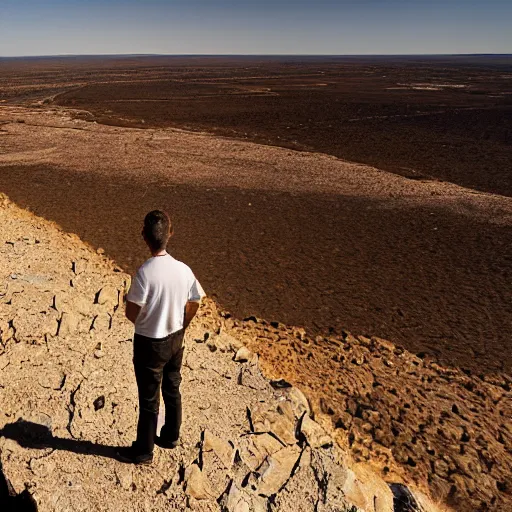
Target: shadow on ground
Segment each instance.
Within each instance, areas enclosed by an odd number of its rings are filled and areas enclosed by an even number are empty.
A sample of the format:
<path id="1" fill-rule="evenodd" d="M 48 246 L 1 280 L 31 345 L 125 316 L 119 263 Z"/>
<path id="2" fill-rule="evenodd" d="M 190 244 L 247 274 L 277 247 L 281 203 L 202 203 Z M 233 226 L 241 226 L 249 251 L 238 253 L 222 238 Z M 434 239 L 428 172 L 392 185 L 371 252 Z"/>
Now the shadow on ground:
<path id="1" fill-rule="evenodd" d="M 101 247 L 125 269 L 132 272 L 148 257 L 140 236 L 140 224 L 146 212 L 157 207 L 169 211 L 175 224 L 176 235 L 169 246 L 174 255 L 190 264 L 208 293 L 239 318 L 253 315 L 294 325 L 302 325 L 314 332 L 347 329 L 357 334 L 370 334 L 390 339 L 413 352 L 428 352 L 440 358 L 443 363 L 470 368 L 480 373 L 511 369 L 510 333 L 512 329 L 512 291 L 508 283 L 512 274 L 512 260 L 506 253 L 512 241 L 511 228 L 477 221 L 444 209 L 429 207 L 389 207 L 389 203 L 362 198 L 178 185 L 157 181 L 149 187 L 131 179 L 112 178 L 49 167 L 1 167 L 0 189 L 19 205 L 59 224 L 64 230 L 75 233 L 94 247 Z"/>
<path id="2" fill-rule="evenodd" d="M 33 449 L 44 449 L 49 448 L 53 450 L 64 450 L 78 454 L 91 455 L 116 459 L 116 451 L 117 447 L 99 444 L 88 441 L 54 437 L 49 428 L 44 425 L 20 419 L 13 423 L 6 424 L 3 429 L 0 429 L 0 437 L 4 437 L 15 441 L 24 448 Z"/>

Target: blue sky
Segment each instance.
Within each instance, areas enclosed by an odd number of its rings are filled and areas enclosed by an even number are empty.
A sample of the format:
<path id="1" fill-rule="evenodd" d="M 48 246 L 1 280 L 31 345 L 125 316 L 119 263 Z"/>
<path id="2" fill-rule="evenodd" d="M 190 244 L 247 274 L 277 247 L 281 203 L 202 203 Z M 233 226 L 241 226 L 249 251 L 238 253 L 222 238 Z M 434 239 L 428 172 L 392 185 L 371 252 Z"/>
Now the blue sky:
<path id="1" fill-rule="evenodd" d="M 512 53 L 512 0 L 209 0 L 0 0 L 0 56 L 31 55 L 143 53 L 184 54 L 399 54 L 422 53 Z"/>

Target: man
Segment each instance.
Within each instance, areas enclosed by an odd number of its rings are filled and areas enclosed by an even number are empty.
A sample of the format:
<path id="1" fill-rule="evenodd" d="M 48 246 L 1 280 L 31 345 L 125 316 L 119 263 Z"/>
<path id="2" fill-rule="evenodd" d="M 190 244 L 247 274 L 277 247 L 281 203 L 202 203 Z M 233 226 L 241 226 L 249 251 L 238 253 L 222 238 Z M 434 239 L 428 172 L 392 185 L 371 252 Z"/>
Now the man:
<path id="1" fill-rule="evenodd" d="M 142 235 L 152 255 L 138 270 L 127 295 L 126 316 L 135 326 L 133 359 L 139 398 L 139 413 L 136 441 L 129 447 L 119 449 L 117 453 L 120 461 L 138 464 L 148 464 L 152 463 L 154 443 L 163 448 L 174 448 L 178 442 L 182 416 L 181 394 L 179 388 L 181 381 L 181 368 L 184 350 L 184 333 L 197 311 L 204 293 L 190 268 L 167 253 L 166 246 L 173 233 L 171 222 L 166 212 L 156 210 L 146 214 Z M 165 407 L 165 423 L 157 439 L 156 434 L 161 386 Z"/>

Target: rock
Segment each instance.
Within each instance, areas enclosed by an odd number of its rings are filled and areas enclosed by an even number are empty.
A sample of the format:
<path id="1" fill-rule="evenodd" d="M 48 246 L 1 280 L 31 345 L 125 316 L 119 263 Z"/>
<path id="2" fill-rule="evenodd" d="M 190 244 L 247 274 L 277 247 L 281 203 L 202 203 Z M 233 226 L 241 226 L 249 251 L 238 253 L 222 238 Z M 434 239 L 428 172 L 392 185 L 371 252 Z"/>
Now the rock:
<path id="1" fill-rule="evenodd" d="M 110 315 L 106 313 L 102 313 L 102 314 L 97 315 L 92 323 L 92 327 L 95 332 L 105 332 L 109 330 L 111 323 L 111 317 Z"/>
<path id="2" fill-rule="evenodd" d="M 277 411 L 282 415 L 289 419 L 288 420 L 294 424 L 297 418 L 296 416 L 293 408 L 290 401 L 281 399 L 279 403 L 278 402 Z"/>
<path id="3" fill-rule="evenodd" d="M 348 496 L 345 496 L 344 488 L 347 480 L 347 470 L 345 462 L 336 460 L 336 452 L 329 450 L 311 450 L 311 465 L 319 491 L 320 502 L 324 505 L 323 510 L 345 510 L 345 498 L 351 502 Z M 370 507 L 368 510 L 374 511 Z"/>
<path id="4" fill-rule="evenodd" d="M 231 468 L 233 463 L 234 453 L 234 449 L 228 442 L 223 440 L 218 437 L 213 435 L 209 430 L 204 431 L 203 450 L 204 452 L 208 452 L 213 451 L 218 457 L 222 462 L 227 469 Z"/>
<path id="5" fill-rule="evenodd" d="M 274 506 L 273 510 L 279 511 L 308 512 L 343 512 L 352 510 L 341 494 L 337 498 L 335 502 L 331 500 L 328 503 L 324 492 L 328 490 L 329 481 L 317 481 L 315 474 L 311 466 L 311 449 L 308 448 L 302 452 L 298 469 L 295 472 L 278 494 L 274 498 Z"/>
<path id="6" fill-rule="evenodd" d="M 251 410 L 251 415 L 254 431 L 260 433 L 269 432 L 276 436 L 283 444 L 296 444 L 295 427 L 295 423 L 286 416 L 274 411 L 270 410 L 263 404 Z"/>
<path id="7" fill-rule="evenodd" d="M 72 263 L 72 268 L 73 272 L 77 275 L 82 273 L 86 271 L 88 268 L 88 261 L 85 259 L 78 259 Z"/>
<path id="8" fill-rule="evenodd" d="M 349 502 L 364 510 L 373 510 L 376 512 L 394 512 L 394 499 L 393 494 L 387 484 L 374 472 L 369 468 L 361 464 L 357 464 L 352 470 L 347 470 L 347 477 L 342 489 Z"/>
<path id="9" fill-rule="evenodd" d="M 184 366 L 188 367 L 190 370 L 194 371 L 199 369 L 201 364 L 201 362 L 198 358 L 197 354 L 190 352 L 189 352 L 186 357 L 186 362 L 185 360 Z"/>
<path id="10" fill-rule="evenodd" d="M 78 328 L 80 323 L 80 319 L 79 315 L 73 313 L 67 312 L 63 312 L 61 318 L 58 333 L 58 337 L 64 337 L 78 333 Z"/>
<path id="11" fill-rule="evenodd" d="M 123 464 L 123 465 L 116 467 L 115 472 L 117 483 L 122 489 L 128 490 L 131 488 L 133 481 L 133 468 L 131 465 L 127 465 Z"/>
<path id="12" fill-rule="evenodd" d="M 233 464 L 235 451 L 231 445 L 226 441 L 219 438 L 206 430 L 203 435 L 202 449 L 201 451 L 202 469 L 203 475 L 208 479 L 210 491 L 216 499 L 224 492 L 228 485 L 230 480 L 230 470 Z"/>
<path id="13" fill-rule="evenodd" d="M 221 337 L 224 341 L 224 342 L 229 348 L 232 352 L 236 352 L 237 351 L 244 346 L 242 342 L 238 339 L 232 336 L 225 333 L 222 333 L 218 336 Z"/>
<path id="14" fill-rule="evenodd" d="M 185 492 L 187 496 L 199 500 L 204 500 L 211 499 L 214 497 L 209 483 L 207 479 L 196 464 L 193 464 L 187 468 L 186 467 L 184 480 L 185 484 Z"/>
<path id="15" fill-rule="evenodd" d="M 66 376 L 62 369 L 56 366 L 52 365 L 47 365 L 40 370 L 43 370 L 37 373 L 37 379 L 39 384 L 44 388 L 58 391 L 61 389 L 65 381 Z"/>
<path id="16" fill-rule="evenodd" d="M 74 313 L 79 313 L 82 315 L 87 316 L 91 314 L 92 306 L 91 300 L 89 300 L 85 295 L 80 295 L 72 300 L 72 304 L 71 308 Z"/>
<path id="17" fill-rule="evenodd" d="M 247 436 L 239 442 L 240 450 L 240 456 L 243 461 L 252 471 L 256 471 L 261 465 L 266 458 L 281 450 L 284 446 L 280 442 L 268 433 L 264 433 L 262 434 Z"/>
<path id="18" fill-rule="evenodd" d="M 314 449 L 316 448 L 332 446 L 333 442 L 332 438 L 328 435 L 322 427 L 308 416 L 309 415 L 304 415 L 301 424 L 301 432 L 309 446 Z"/>
<path id="19" fill-rule="evenodd" d="M 300 418 L 304 413 L 310 416 L 311 412 L 311 408 L 308 400 L 304 394 L 297 387 L 292 387 L 286 391 L 296 418 Z"/>
<path id="20" fill-rule="evenodd" d="M 280 378 L 282 379 L 270 380 L 270 385 L 275 389 L 282 389 L 291 388 L 293 384 L 291 384 L 284 379 Z"/>
<path id="21" fill-rule="evenodd" d="M 406 485 L 395 483 L 389 485 L 390 488 L 393 494 L 394 502 L 394 512 L 423 512 L 420 507 L 411 491 L 410 491 Z"/>
<path id="22" fill-rule="evenodd" d="M 105 353 L 103 349 L 103 345 L 102 342 L 99 342 L 96 346 L 93 354 L 96 359 L 100 359 L 104 357 L 105 355 Z"/>
<path id="23" fill-rule="evenodd" d="M 244 490 L 241 490 L 236 484 L 232 482 L 228 490 L 219 501 L 225 512 L 267 512 L 267 503 L 264 498 L 250 494 Z"/>
<path id="24" fill-rule="evenodd" d="M 393 352 L 396 348 L 394 344 L 391 342 L 374 336 L 370 339 L 374 344 L 376 347 L 389 352 Z"/>
<path id="25" fill-rule="evenodd" d="M 40 458 L 32 458 L 30 461 L 29 466 L 32 472 L 36 475 L 41 478 L 47 478 L 55 469 L 55 463 L 50 459 L 46 457 Z M 1 497 L 0 502 L 1 504 Z"/>
<path id="26" fill-rule="evenodd" d="M 224 353 L 237 350 L 233 348 L 233 343 L 238 341 L 234 338 L 224 333 L 220 334 L 222 335 L 217 335 L 210 337 L 207 344 L 211 351 L 219 350 L 219 352 Z M 240 344 L 238 342 L 238 347 Z"/>
<path id="27" fill-rule="evenodd" d="M 263 377 L 259 368 L 258 364 L 254 364 L 248 365 L 242 367 L 239 372 L 237 381 L 239 385 L 241 385 L 257 390 L 263 390 L 269 387 L 268 381 Z"/>
<path id="28" fill-rule="evenodd" d="M 113 286 L 107 285 L 98 292 L 97 301 L 98 304 L 106 306 L 109 308 L 113 308 L 119 304 L 119 291 L 115 288 Z"/>
<path id="29" fill-rule="evenodd" d="M 251 351 L 245 347 L 241 347 L 236 353 L 235 358 L 234 356 L 234 361 L 239 362 L 245 362 L 250 361 L 253 355 Z"/>
<path id="30" fill-rule="evenodd" d="M 270 496 L 278 492 L 292 475 L 292 472 L 300 456 L 300 448 L 295 445 L 284 448 L 270 456 L 268 456 L 258 470 L 259 474 L 257 493 L 262 495 Z"/>

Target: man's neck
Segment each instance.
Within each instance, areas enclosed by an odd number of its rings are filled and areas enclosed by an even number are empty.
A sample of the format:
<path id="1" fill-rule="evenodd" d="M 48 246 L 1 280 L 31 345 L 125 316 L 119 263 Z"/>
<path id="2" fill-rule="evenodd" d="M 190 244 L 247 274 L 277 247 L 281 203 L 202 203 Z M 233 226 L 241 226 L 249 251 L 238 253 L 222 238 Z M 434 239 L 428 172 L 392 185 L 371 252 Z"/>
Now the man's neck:
<path id="1" fill-rule="evenodd" d="M 163 250 L 153 251 L 151 251 L 152 257 L 157 257 L 164 256 L 168 254 L 166 250 L 164 248 Z"/>

